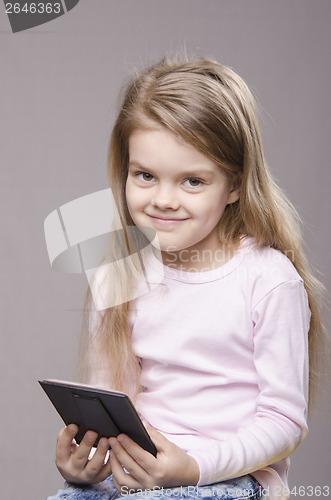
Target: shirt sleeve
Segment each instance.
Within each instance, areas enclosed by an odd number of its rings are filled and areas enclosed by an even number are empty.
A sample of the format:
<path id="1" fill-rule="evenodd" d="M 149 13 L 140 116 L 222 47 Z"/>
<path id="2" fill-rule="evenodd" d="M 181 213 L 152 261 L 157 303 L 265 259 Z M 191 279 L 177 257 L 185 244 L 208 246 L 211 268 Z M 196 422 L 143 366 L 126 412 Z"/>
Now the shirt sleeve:
<path id="1" fill-rule="evenodd" d="M 298 279 L 285 282 L 277 286 L 264 296 L 252 309 L 254 353 L 254 362 L 258 379 L 259 394 L 256 401 L 256 412 L 252 421 L 246 426 L 240 428 L 223 441 L 216 441 L 205 449 L 187 451 L 198 463 L 200 470 L 200 477 L 198 485 L 210 484 L 257 471 L 286 457 L 293 452 L 307 433 L 308 367 L 308 334 L 310 318 L 307 295 L 302 281 Z"/>

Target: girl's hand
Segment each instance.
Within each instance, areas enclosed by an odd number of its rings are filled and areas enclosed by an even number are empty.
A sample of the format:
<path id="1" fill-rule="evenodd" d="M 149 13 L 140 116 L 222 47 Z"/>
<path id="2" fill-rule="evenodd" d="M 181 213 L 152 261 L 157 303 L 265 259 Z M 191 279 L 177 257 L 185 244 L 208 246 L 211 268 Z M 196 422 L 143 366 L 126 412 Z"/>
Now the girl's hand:
<path id="1" fill-rule="evenodd" d="M 88 431 L 79 445 L 75 444 L 73 440 L 78 431 L 78 427 L 73 423 L 61 430 L 58 435 L 56 449 L 56 465 L 59 471 L 66 481 L 70 483 L 83 484 L 90 484 L 100 482 L 112 474 L 111 465 L 109 458 L 104 464 L 107 452 L 109 448 L 109 443 L 107 438 L 100 439 L 95 453 L 91 459 L 88 458 L 94 443 L 97 437 L 97 433 L 93 431 Z"/>
<path id="2" fill-rule="evenodd" d="M 197 462 L 183 450 L 168 440 L 161 434 L 152 428 L 148 427 L 148 431 L 157 449 L 157 457 L 144 450 L 126 435 L 122 434 L 115 438 L 110 438 L 109 442 L 112 448 L 110 452 L 110 459 L 113 475 L 113 480 L 118 492 L 124 494 L 133 493 L 133 490 L 196 485 L 199 479 L 199 468 Z M 128 474 L 124 472 L 123 467 L 127 470 Z"/>

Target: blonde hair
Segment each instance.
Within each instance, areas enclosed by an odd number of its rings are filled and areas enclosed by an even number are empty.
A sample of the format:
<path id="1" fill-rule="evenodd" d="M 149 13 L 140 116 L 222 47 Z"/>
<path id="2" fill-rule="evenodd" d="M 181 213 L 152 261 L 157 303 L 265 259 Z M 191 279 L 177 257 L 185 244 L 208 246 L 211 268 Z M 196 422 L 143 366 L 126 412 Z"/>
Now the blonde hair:
<path id="1" fill-rule="evenodd" d="M 128 86 L 112 134 L 109 149 L 109 180 L 123 227 L 133 225 L 125 200 L 125 186 L 128 169 L 128 144 L 130 135 L 136 130 L 163 126 L 172 131 L 220 166 L 234 180 L 241 179 L 241 193 L 238 201 L 227 206 L 219 224 L 219 236 L 221 241 L 227 244 L 236 244 L 242 235 L 254 236 L 257 246 L 271 246 L 288 256 L 304 281 L 311 311 L 311 321 L 309 333 L 310 371 L 310 390 L 316 385 L 317 365 L 317 356 L 325 344 L 325 331 L 320 317 L 319 301 L 323 294 L 323 287 L 310 271 L 303 251 L 299 218 L 294 208 L 272 179 L 266 167 L 254 100 L 250 91 L 242 79 L 230 68 L 208 59 L 192 59 L 164 58 L 135 77 Z M 126 391 L 133 395 L 139 391 L 139 364 L 132 349 L 128 321 L 131 303 L 125 303 L 104 311 L 99 326 L 92 357 L 86 354 L 91 347 L 90 341 L 83 351 L 82 364 L 85 374 L 90 373 L 102 358 L 109 371 L 109 384 L 114 388 Z M 127 269 L 125 279 L 134 286 L 133 272 Z"/>

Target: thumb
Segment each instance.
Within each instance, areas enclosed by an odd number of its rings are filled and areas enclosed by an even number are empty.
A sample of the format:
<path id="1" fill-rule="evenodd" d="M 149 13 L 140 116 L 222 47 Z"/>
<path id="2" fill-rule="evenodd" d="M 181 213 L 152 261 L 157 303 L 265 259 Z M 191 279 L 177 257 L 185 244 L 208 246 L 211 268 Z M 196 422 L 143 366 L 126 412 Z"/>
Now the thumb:
<path id="1" fill-rule="evenodd" d="M 169 442 L 165 436 L 149 425 L 147 423 L 146 428 L 146 429 L 151 439 L 156 447 L 158 451 L 163 451 L 167 446 Z"/>
<path id="2" fill-rule="evenodd" d="M 64 460 L 69 458 L 72 452 L 72 445 L 74 437 L 78 431 L 78 426 L 74 424 L 69 424 L 71 425 L 67 426 L 60 431 L 57 438 L 56 451 L 56 456 L 57 460 Z"/>

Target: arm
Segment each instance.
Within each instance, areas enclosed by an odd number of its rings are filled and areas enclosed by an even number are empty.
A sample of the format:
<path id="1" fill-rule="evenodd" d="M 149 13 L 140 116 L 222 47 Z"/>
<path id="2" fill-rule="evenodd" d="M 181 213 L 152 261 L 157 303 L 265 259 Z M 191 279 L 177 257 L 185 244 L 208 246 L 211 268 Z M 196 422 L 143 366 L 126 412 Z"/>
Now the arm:
<path id="1" fill-rule="evenodd" d="M 310 316 L 305 289 L 301 281 L 293 280 L 282 284 L 271 291 L 253 307 L 252 316 L 254 327 L 254 362 L 258 378 L 259 394 L 256 403 L 256 414 L 250 424 L 240 429 L 223 442 L 217 442 L 203 449 L 189 451 L 189 454 L 199 463 L 200 473 L 199 484 L 208 484 L 253 472 L 290 455 L 296 448 L 307 432 L 306 416 L 308 391 L 308 333 Z"/>

